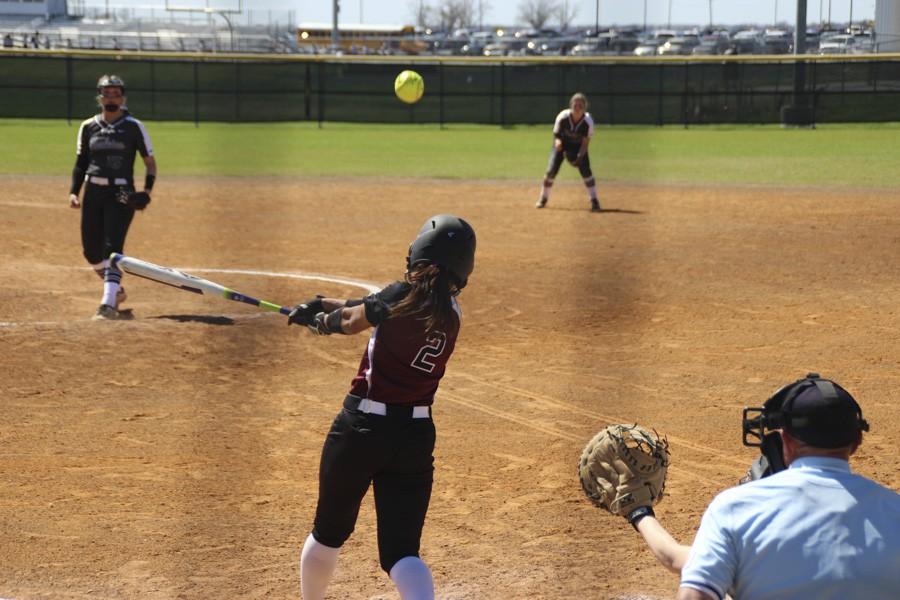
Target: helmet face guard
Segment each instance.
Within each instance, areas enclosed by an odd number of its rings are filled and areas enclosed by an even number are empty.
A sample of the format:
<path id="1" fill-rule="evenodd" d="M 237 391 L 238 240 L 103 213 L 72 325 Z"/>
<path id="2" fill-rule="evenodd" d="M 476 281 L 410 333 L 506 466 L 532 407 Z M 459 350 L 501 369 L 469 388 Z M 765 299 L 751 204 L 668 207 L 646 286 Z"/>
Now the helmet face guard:
<path id="1" fill-rule="evenodd" d="M 116 75 L 102 75 L 97 82 L 97 92 L 101 97 L 105 88 L 115 87 L 120 88 L 123 97 L 126 93 L 126 90 L 124 81 Z"/>
<path id="2" fill-rule="evenodd" d="M 742 418 L 742 444 L 751 447 L 759 447 L 763 456 L 767 459 L 772 472 L 776 472 L 785 468 L 781 440 L 778 430 L 784 430 L 796 437 L 800 436 L 808 438 L 811 420 L 808 415 L 796 414 L 794 410 L 794 401 L 803 392 L 812 387 L 816 388 L 824 401 L 836 401 L 838 397 L 838 388 L 833 381 L 821 378 L 818 373 L 809 373 L 806 377 L 781 387 L 767 400 L 761 408 L 744 408 Z M 855 412 L 854 425 L 858 432 L 868 431 L 869 427 L 858 404 L 845 390 L 840 390 L 844 392 Z M 805 442 L 818 447 L 835 447 L 817 438 L 810 441 L 800 438 Z"/>
<path id="3" fill-rule="evenodd" d="M 465 287 L 469 276 L 474 269 L 474 259 L 476 244 L 476 237 L 473 228 L 461 218 L 442 213 L 427 220 L 410 246 L 407 258 L 407 272 L 418 265 L 427 264 L 436 265 L 447 271 L 459 291 Z"/>

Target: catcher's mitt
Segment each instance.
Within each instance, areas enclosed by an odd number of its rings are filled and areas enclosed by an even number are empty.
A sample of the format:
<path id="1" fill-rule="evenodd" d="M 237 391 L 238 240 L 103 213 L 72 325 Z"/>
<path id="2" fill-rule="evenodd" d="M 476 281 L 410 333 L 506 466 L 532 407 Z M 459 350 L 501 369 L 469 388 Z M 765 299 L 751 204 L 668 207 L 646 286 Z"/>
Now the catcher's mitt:
<path id="1" fill-rule="evenodd" d="M 668 443 L 666 439 L 639 426 L 619 424 L 609 426 L 599 432 L 588 443 L 581 454 L 578 469 L 583 490 L 592 503 L 616 515 L 627 517 L 637 508 L 651 506 L 659 502 L 663 494 L 669 459 Z"/>
<path id="2" fill-rule="evenodd" d="M 121 190 L 117 196 L 118 201 L 136 210 L 144 210 L 152 200 L 150 194 L 144 191 L 140 192 L 134 191 Z"/>

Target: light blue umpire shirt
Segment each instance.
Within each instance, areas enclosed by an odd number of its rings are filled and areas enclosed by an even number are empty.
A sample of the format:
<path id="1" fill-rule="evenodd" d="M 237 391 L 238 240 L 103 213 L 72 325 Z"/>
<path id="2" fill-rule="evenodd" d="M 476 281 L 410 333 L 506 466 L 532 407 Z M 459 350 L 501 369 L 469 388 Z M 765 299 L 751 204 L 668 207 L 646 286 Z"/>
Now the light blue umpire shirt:
<path id="1" fill-rule="evenodd" d="M 681 586 L 693 588 L 721 599 L 729 592 L 736 600 L 812 599 L 873 600 L 900 598 L 900 494 L 852 472 L 847 461 L 824 457 L 799 457 L 783 472 L 723 491 L 711 502 L 703 518 L 681 577 Z"/>

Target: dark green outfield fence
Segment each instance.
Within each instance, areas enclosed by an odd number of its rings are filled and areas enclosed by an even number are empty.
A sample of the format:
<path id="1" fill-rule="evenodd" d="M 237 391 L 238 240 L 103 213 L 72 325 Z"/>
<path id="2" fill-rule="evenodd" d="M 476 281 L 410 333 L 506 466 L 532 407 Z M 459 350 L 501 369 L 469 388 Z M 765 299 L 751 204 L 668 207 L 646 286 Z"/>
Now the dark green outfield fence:
<path id="1" fill-rule="evenodd" d="M 793 102 L 795 65 L 791 57 L 704 57 L 700 59 L 510 59 L 502 61 L 421 58 L 404 60 L 243 55 L 207 57 L 191 55 L 1 51 L 0 56 L 0 117 L 61 118 L 80 120 L 96 112 L 94 84 L 101 73 L 116 73 L 128 83 L 129 108 L 140 118 L 150 120 L 223 121 L 338 121 L 395 123 L 432 123 L 543 124 L 550 122 L 574 91 L 583 91 L 589 97 L 595 122 L 607 124 L 778 123 L 781 108 Z M 900 54 L 844 57 L 804 57 L 805 104 L 813 108 L 817 122 L 861 122 L 900 121 Z M 395 74 L 408 67 L 419 71 L 426 81 L 426 96 L 414 106 L 403 105 L 392 95 Z"/>

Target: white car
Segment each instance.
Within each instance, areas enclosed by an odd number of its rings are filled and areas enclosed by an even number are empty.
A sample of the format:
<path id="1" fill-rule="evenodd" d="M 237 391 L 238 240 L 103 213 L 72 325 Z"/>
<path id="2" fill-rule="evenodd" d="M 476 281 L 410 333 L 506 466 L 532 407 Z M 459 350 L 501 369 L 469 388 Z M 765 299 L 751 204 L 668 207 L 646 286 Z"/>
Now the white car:
<path id="1" fill-rule="evenodd" d="M 830 37 L 820 43 L 819 48 L 819 54 L 848 54 L 854 52 L 856 47 L 856 38 L 848 34 L 843 34 Z"/>
<path id="2" fill-rule="evenodd" d="M 632 53 L 636 56 L 655 56 L 660 43 L 655 40 L 645 40 L 636 47 Z"/>

